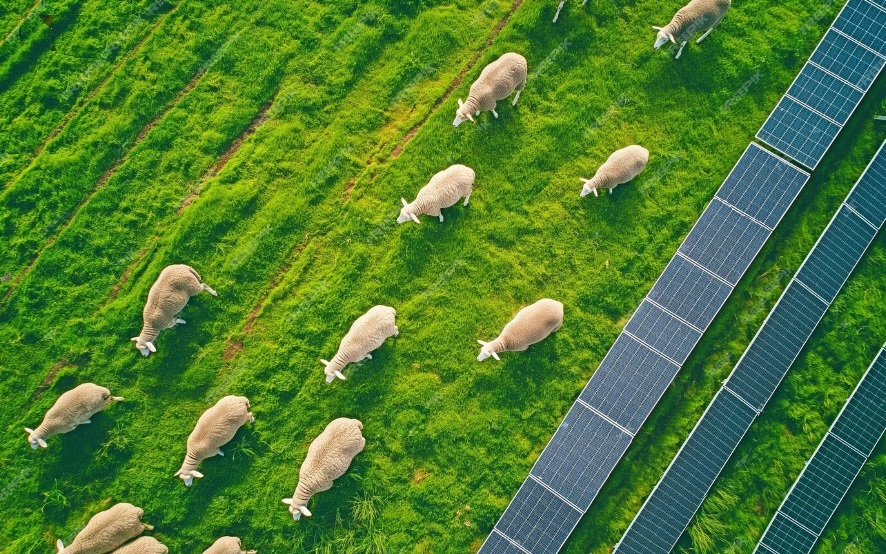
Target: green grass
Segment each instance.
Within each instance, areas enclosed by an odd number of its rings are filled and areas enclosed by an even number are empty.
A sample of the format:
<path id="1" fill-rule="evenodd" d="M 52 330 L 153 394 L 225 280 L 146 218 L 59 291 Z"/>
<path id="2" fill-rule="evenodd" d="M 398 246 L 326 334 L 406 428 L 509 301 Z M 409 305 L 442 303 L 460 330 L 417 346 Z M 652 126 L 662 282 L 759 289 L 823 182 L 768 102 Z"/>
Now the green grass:
<path id="1" fill-rule="evenodd" d="M 479 546 L 603 355 L 815 45 L 840 6 L 755 0 L 736 5 L 720 29 L 677 61 L 651 49 L 651 25 L 666 21 L 674 7 L 644 1 L 571 3 L 556 26 L 549 24 L 556 4 L 523 2 L 489 47 L 486 42 L 511 8 L 511 2 L 336 2 L 281 0 L 213 5 L 181 0 L 139 23 L 124 45 L 84 79 L 83 73 L 150 3 L 123 13 L 96 2 L 71 4 L 73 26 L 57 35 L 57 43 L 83 52 L 86 61 L 64 62 L 65 52 L 40 51 L 38 29 L 26 34 L 0 70 L 0 114 L 13 131 L 4 135 L 0 171 L 8 185 L 0 195 L 0 274 L 13 276 L 0 289 L 0 390 L 3 431 L 0 441 L 0 544 L 14 552 L 48 552 L 57 536 L 69 541 L 92 514 L 114 500 L 142 505 L 158 537 L 175 552 L 201 551 L 221 534 L 236 534 L 260 552 L 467 552 Z M 564 551 L 607 552 L 618 538 L 883 137 L 869 120 L 882 106 L 882 78 L 782 223 L 637 438 Z M 793 480 L 886 335 L 882 318 L 884 245 L 880 236 L 761 418 L 750 432 L 679 547 L 686 552 L 749 552 Z M 307 445 L 334 416 L 361 418 L 368 446 L 334 487 L 312 499 L 313 517 L 294 523 L 279 499 L 291 493 Z M 157 354 L 143 360 L 128 339 L 138 333 L 144 297 L 160 269 L 170 263 L 191 263 L 220 294 L 196 296 L 183 313 L 189 324 L 160 335 Z M 880 446 L 819 545 L 819 552 L 882 552 L 886 455 Z M 220 396 L 236 393 L 250 397 L 258 420 L 239 433 L 222 457 L 201 465 L 205 478 L 188 490 L 173 477 L 195 418 Z M 454 107 L 484 64 L 508 50 L 523 52 L 530 62 L 530 80 L 518 106 L 452 130 Z M 83 381 L 99 382 L 128 399 L 74 432 L 51 440 L 48 451 L 30 452 L 20 427 L 35 425 L 61 392 Z M 492 338 L 519 307 L 546 295 L 565 302 L 567 322 L 554 338 L 500 363 L 476 363 L 477 338 Z M 351 321 L 375 303 L 396 306 L 401 335 L 378 350 L 372 361 L 348 369 L 349 381 L 325 385 L 319 358 L 331 356 Z M 479 175 L 470 207 L 447 210 L 446 222 L 396 226 L 400 196 L 411 198 L 433 173 L 456 161 L 472 166 Z M 636 181 L 598 199 L 579 199 L 580 183 L 613 150 L 633 141 L 651 149 L 650 165 Z M 42 101 L 82 80 L 82 92 L 63 103 Z M 61 130 L 36 157 L 33 152 L 60 123 Z M 468 71 L 450 97 L 447 91 L 461 72 Z M 806 24 L 825 5 L 827 14 Z"/>

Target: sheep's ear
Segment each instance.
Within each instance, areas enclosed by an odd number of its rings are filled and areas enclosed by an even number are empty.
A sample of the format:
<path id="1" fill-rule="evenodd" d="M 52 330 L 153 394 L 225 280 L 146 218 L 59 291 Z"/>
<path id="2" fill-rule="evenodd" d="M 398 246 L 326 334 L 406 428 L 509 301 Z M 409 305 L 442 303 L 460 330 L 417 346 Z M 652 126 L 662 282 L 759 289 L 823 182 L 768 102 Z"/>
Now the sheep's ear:
<path id="1" fill-rule="evenodd" d="M 500 357 L 497 354 L 497 353 L 493 351 L 491 354 L 494 359 L 498 361 L 500 361 Z"/>
<path id="2" fill-rule="evenodd" d="M 131 338 L 131 341 L 136 342 L 138 341 L 139 337 L 135 337 Z"/>
<path id="3" fill-rule="evenodd" d="M 156 353 L 157 351 L 155 345 L 151 342 L 146 342 L 145 344 L 149 351 L 153 353 Z"/>
<path id="4" fill-rule="evenodd" d="M 41 448 L 47 448 L 48 446 L 47 442 L 42 438 L 37 438 L 37 441 Z"/>
<path id="5" fill-rule="evenodd" d="M 299 506 L 298 509 L 302 514 L 308 517 L 312 517 L 312 513 L 308 510 L 306 506 Z"/>
<path id="6" fill-rule="evenodd" d="M 462 99 L 459 98 L 458 101 L 459 108 L 461 108 L 462 107 L 464 103 L 463 103 Z"/>
<path id="7" fill-rule="evenodd" d="M 662 27 L 654 26 L 652 26 L 652 29 L 656 31 L 661 31 L 662 29 Z"/>
<path id="8" fill-rule="evenodd" d="M 57 548 L 59 553 L 61 553 L 63 552 L 65 547 L 61 539 L 58 539 L 56 543 Z"/>
<path id="9" fill-rule="evenodd" d="M 469 120 L 474 123 L 476 123 L 476 122 L 470 113 L 467 113 L 466 115 Z"/>
<path id="10" fill-rule="evenodd" d="M 30 434 L 34 432 L 32 429 L 25 427 L 24 430 L 24 432 Z"/>
<path id="11" fill-rule="evenodd" d="M 337 377 L 342 380 L 346 380 L 346 377 L 339 371 L 335 371 L 334 373 L 335 377 Z"/>
<path id="12" fill-rule="evenodd" d="M 288 505 L 292 505 L 293 501 L 293 498 L 283 498 L 282 501 L 283 503 Z"/>
<path id="13" fill-rule="evenodd" d="M 178 477 L 182 474 L 182 470 L 180 468 L 174 475 L 174 477 Z"/>
<path id="14" fill-rule="evenodd" d="M 671 42 L 675 44 L 676 44 L 676 41 L 673 35 L 674 34 L 668 33 L 668 37 Z"/>
<path id="15" fill-rule="evenodd" d="M 321 359 L 321 364 L 322 362 L 324 366 L 327 366 L 331 363 L 327 360 L 323 359 Z"/>
<path id="16" fill-rule="evenodd" d="M 418 218 L 415 214 L 410 214 L 410 216 L 415 223 L 420 224 L 420 220 Z"/>
<path id="17" fill-rule="evenodd" d="M 408 206 L 408 202 L 403 198 L 401 196 L 401 201 L 403 206 L 405 207 Z"/>
<path id="18" fill-rule="evenodd" d="M 477 341 L 480 345 L 484 346 L 488 344 L 487 342 L 483 341 L 478 339 Z"/>
<path id="19" fill-rule="evenodd" d="M 194 477 L 199 478 L 203 478 L 204 476 L 203 474 L 195 470 L 192 470 L 191 472 L 191 476 Z"/>

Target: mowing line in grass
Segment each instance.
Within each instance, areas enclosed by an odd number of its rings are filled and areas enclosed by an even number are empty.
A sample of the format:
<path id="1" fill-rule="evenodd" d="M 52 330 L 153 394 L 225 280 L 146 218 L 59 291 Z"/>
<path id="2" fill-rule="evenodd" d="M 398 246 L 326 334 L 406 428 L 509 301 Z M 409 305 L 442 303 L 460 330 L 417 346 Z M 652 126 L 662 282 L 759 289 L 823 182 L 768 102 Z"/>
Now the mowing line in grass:
<path id="1" fill-rule="evenodd" d="M 0 43 L 1 48 L 9 39 L 21 26 L 28 18 L 39 5 L 42 0 L 36 0 L 33 5 L 29 8 L 23 17 L 17 22 L 13 28 L 3 39 Z"/>

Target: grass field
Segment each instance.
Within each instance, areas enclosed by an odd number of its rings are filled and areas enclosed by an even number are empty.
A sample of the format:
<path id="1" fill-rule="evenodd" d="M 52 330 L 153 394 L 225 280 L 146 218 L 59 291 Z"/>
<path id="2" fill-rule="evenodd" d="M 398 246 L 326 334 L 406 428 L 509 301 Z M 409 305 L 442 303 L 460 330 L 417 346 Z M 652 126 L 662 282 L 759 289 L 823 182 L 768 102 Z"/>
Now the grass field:
<path id="1" fill-rule="evenodd" d="M 52 552 L 56 537 L 69 542 L 92 514 L 119 500 L 141 505 L 170 552 L 201 552 L 220 535 L 235 534 L 258 552 L 473 552 L 484 539 L 588 378 L 843 4 L 826 0 L 737 1 L 722 25 L 701 46 L 689 45 L 679 61 L 653 48 L 652 24 L 665 24 L 680 2 L 572 0 L 552 26 L 556 2 L 395 0 L 133 1 L 124 7 L 96 0 L 12 0 L 0 8 L 0 394 L 0 552 Z M 676 379 L 563 551 L 609 553 L 885 135 L 871 118 L 885 109 L 886 83 L 881 77 Z M 703 553 L 749 553 L 783 497 L 886 336 L 886 243 L 881 233 L 718 482 L 676 550 Z M 886 553 L 886 447 L 881 443 L 817 546 L 818 553 Z M 332 418 L 361 418 L 367 443 L 347 474 L 311 502 L 313 517 L 294 522 L 280 499 L 291 494 L 307 446 Z M 160 270 L 170 263 L 190 263 L 220 295 L 195 297 L 183 313 L 189 324 L 160 334 L 157 353 L 144 360 L 128 340 L 140 331 L 143 300 Z M 227 393 L 250 397 L 257 421 L 239 432 L 222 457 L 202 463 L 203 479 L 187 489 L 174 477 L 198 414 Z M 455 106 L 484 65 L 506 51 L 523 52 L 530 64 L 529 81 L 518 105 L 452 129 Z M 21 427 L 36 425 L 61 392 L 91 380 L 128 399 L 95 417 L 92 424 L 51 440 L 48 450 L 30 451 Z M 331 356 L 352 320 L 376 303 L 395 306 L 401 333 L 334 385 L 325 385 L 319 359 Z M 545 296 L 566 305 L 564 329 L 525 353 L 477 363 L 477 338 L 492 339 L 519 307 Z M 447 209 L 445 222 L 395 225 L 400 196 L 411 198 L 432 174 L 458 161 L 478 172 L 470 206 Z M 579 199 L 581 184 L 614 148 L 639 143 L 652 153 L 645 173 L 613 194 Z M 39 13 L 54 13 L 55 52 Z"/>

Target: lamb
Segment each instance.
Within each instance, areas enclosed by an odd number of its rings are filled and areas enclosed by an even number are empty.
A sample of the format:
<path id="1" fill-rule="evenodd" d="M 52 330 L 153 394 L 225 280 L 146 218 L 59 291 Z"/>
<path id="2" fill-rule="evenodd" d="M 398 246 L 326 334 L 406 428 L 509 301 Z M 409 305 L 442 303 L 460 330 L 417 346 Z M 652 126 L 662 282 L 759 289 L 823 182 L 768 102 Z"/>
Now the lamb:
<path id="1" fill-rule="evenodd" d="M 187 441 L 187 453 L 180 469 L 176 472 L 175 476 L 181 478 L 186 486 L 191 486 L 194 478 L 202 478 L 203 474 L 197 471 L 197 467 L 204 459 L 217 455 L 224 455 L 220 448 L 232 439 L 240 427 L 246 423 L 255 421 L 254 415 L 249 411 L 250 403 L 246 397 L 229 395 L 224 397 L 201 415 Z"/>
<path id="2" fill-rule="evenodd" d="M 477 361 L 482 361 L 491 356 L 496 360 L 500 360 L 498 353 L 506 351 L 524 351 L 531 345 L 543 340 L 552 333 L 560 329 L 563 321 L 563 304 L 557 301 L 549 299 L 541 299 L 532 305 L 522 308 L 517 314 L 504 328 L 500 335 L 494 340 L 490 342 L 478 341 L 482 347 Z"/>
<path id="3" fill-rule="evenodd" d="M 691 0 L 688 4 L 676 12 L 671 21 L 664 27 L 653 26 L 654 30 L 658 31 L 656 40 L 653 49 L 657 50 L 669 40 L 675 44 L 680 44 L 676 59 L 680 58 L 683 49 L 688 41 L 699 31 L 705 30 L 704 34 L 696 41 L 696 45 L 703 41 L 723 19 L 731 5 L 731 0 Z"/>
<path id="4" fill-rule="evenodd" d="M 339 418 L 332 421 L 316 439 L 309 446 L 307 455 L 299 471 L 299 480 L 293 496 L 281 500 L 288 505 L 294 520 L 299 520 L 302 514 L 309 517 L 313 514 L 307 509 L 307 503 L 314 494 L 331 488 L 334 480 L 345 473 L 354 457 L 364 449 L 365 441 L 361 433 L 363 425 L 358 419 Z"/>
<path id="5" fill-rule="evenodd" d="M 167 266 L 150 289 L 147 301 L 143 311 L 143 327 L 139 335 L 130 339 L 136 343 L 136 348 L 145 356 L 157 351 L 154 342 L 161 331 L 173 327 L 177 324 L 186 324 L 185 320 L 177 317 L 191 297 L 205 290 L 217 297 L 216 291 L 201 281 L 199 274 L 189 266 L 180 264 Z"/>
<path id="6" fill-rule="evenodd" d="M 427 184 L 419 191 L 414 201 L 409 203 L 401 197 L 403 207 L 396 221 L 401 224 L 410 220 L 419 223 L 418 215 L 429 215 L 439 217 L 440 222 L 444 221 L 441 209 L 451 207 L 464 197 L 464 207 L 468 204 L 475 178 L 475 171 L 469 167 L 460 164 L 456 164 L 435 174 Z"/>
<path id="7" fill-rule="evenodd" d="M 637 145 L 632 145 L 616 151 L 610 155 L 606 162 L 600 166 L 592 179 L 580 178 L 585 183 L 580 196 L 583 197 L 591 193 L 598 197 L 598 189 L 608 188 L 610 193 L 617 185 L 625 183 L 637 176 L 645 167 L 649 158 L 649 150 Z"/>
<path id="8" fill-rule="evenodd" d="M 29 434 L 28 439 L 32 449 L 48 447 L 46 439 L 53 435 L 70 432 L 81 424 L 89 424 L 93 415 L 103 410 L 114 401 L 124 401 L 123 397 L 113 396 L 107 388 L 91 383 L 84 383 L 62 394 L 47 412 L 41 424 L 35 430 L 24 428 L 25 432 Z"/>
<path id="9" fill-rule="evenodd" d="M 105 554 L 111 552 L 131 539 L 139 535 L 145 530 L 152 530 L 153 526 L 140 522 L 144 514 L 142 509 L 128 503 L 119 503 L 106 510 L 95 514 L 78 534 L 69 546 L 65 547 L 60 538 L 57 542 L 58 554 Z"/>
<path id="10" fill-rule="evenodd" d="M 203 554 L 256 554 L 256 550 L 245 551 L 243 550 L 241 541 L 238 537 L 230 536 L 225 536 L 218 539 L 209 549 L 205 550 Z"/>
<path id="11" fill-rule="evenodd" d="M 497 101 L 506 98 L 516 90 L 517 92 L 511 104 L 515 106 L 526 83 L 527 73 L 527 60 L 522 56 L 515 53 L 506 53 L 485 67 L 476 81 L 471 86 L 467 101 L 458 100 L 459 105 L 453 124 L 456 127 L 466 119 L 475 122 L 471 114 L 479 115 L 481 111 L 491 110 L 495 118 L 499 118 L 495 109 Z"/>
<path id="12" fill-rule="evenodd" d="M 322 358 L 321 361 L 325 367 L 326 382 L 330 383 L 337 377 L 343 380 L 347 379 L 341 372 L 348 363 L 355 363 L 364 359 L 372 359 L 371 352 L 380 347 L 387 338 L 392 336 L 397 337 L 400 331 L 395 323 L 396 310 L 388 306 L 378 305 L 373 307 L 366 313 L 355 320 L 348 332 L 341 341 L 338 351 L 330 362 Z"/>
<path id="13" fill-rule="evenodd" d="M 147 536 L 142 536 L 128 543 L 113 551 L 111 554 L 168 554 L 169 549 L 155 538 Z"/>

